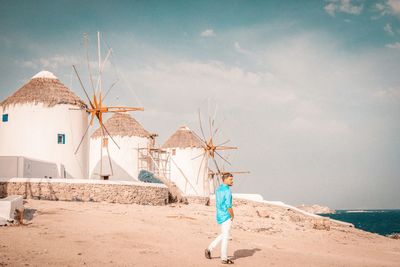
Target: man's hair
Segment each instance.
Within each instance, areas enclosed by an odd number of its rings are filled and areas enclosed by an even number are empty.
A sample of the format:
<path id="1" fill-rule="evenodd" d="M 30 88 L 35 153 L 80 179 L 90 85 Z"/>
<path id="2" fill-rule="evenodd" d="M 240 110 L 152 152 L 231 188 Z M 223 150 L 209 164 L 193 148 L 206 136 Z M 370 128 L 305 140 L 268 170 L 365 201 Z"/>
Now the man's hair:
<path id="1" fill-rule="evenodd" d="M 233 177 L 234 176 L 230 173 L 225 173 L 222 175 L 222 179 L 224 182 L 225 179 L 229 177 Z"/>

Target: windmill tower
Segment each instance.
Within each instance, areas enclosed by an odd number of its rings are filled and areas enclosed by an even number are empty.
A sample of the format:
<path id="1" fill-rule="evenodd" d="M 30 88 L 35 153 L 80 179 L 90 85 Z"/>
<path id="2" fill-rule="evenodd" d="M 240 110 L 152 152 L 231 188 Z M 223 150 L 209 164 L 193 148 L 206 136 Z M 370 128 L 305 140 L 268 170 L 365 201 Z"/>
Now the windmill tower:
<path id="1" fill-rule="evenodd" d="M 171 166 L 170 178 L 180 189 L 186 195 L 208 197 L 213 193 L 215 189 L 219 184 L 219 180 L 224 172 L 219 166 L 217 162 L 217 157 L 230 164 L 219 152 L 225 150 L 237 149 L 237 147 L 224 146 L 228 141 L 218 144 L 214 144 L 214 135 L 219 131 L 214 129 L 210 128 L 210 137 L 206 139 L 205 131 L 203 129 L 202 122 L 200 127 L 202 132 L 203 138 L 199 136 L 193 131 L 186 126 L 182 126 L 163 144 L 162 148 L 167 150 L 170 156 Z M 212 122 L 209 126 L 212 127 Z"/>
<path id="2" fill-rule="evenodd" d="M 192 159 L 204 151 L 203 145 L 201 141 L 192 130 L 191 130 L 186 126 L 181 126 L 174 134 L 170 136 L 166 142 L 161 147 L 166 150 L 170 156 L 170 180 L 176 184 L 185 195 L 200 196 L 206 196 L 210 190 L 204 187 L 204 180 L 208 175 L 208 169 L 205 161 L 200 158 Z"/>
<path id="3" fill-rule="evenodd" d="M 112 180 L 123 180 L 136 181 L 138 177 L 138 154 L 140 149 L 151 149 L 154 145 L 155 134 L 152 134 L 145 129 L 138 121 L 128 114 L 120 113 L 114 113 L 103 125 L 108 129 L 109 133 L 120 146 L 119 150 L 114 143 L 105 144 L 104 142 L 105 138 L 102 139 L 101 126 L 91 135 L 90 142 L 90 162 L 89 167 L 91 179 L 97 179 L 100 175 L 100 166 L 102 166 L 102 171 L 101 175 L 108 176 Z M 110 157 L 105 156 L 109 153 Z M 103 155 L 101 159 L 99 155 Z"/>
<path id="4" fill-rule="evenodd" d="M 2 114 L 0 122 L 0 156 L 25 157 L 36 161 L 37 165 L 19 166 L 17 167 L 27 169 L 27 177 L 31 174 L 39 178 L 87 178 L 88 172 L 88 138 L 82 138 L 88 123 L 88 114 L 84 111 L 87 107 L 85 103 L 59 80 L 54 74 L 48 71 L 41 71 L 32 77 L 28 82 L 6 99 L 0 103 Z M 50 163 L 57 165 L 54 171 L 49 172 L 46 167 Z M 80 141 L 82 150 L 74 154 L 75 149 Z M 80 111 L 74 111 L 70 109 L 77 109 Z"/>

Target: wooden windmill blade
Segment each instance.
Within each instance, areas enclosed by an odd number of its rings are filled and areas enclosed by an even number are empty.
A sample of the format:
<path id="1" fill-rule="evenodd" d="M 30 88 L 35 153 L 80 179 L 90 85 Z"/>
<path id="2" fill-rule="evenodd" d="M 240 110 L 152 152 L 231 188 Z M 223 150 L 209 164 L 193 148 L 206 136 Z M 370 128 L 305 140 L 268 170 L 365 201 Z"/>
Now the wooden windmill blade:
<path id="1" fill-rule="evenodd" d="M 74 153 L 76 155 L 78 152 L 80 147 L 84 140 L 84 139 L 86 136 L 90 127 L 90 125 L 89 123 L 85 131 L 85 132 L 80 141 L 77 148 L 76 149 Z"/>
<path id="2" fill-rule="evenodd" d="M 206 139 L 202 125 L 201 119 L 200 108 L 198 111 L 198 115 L 200 128 L 203 138 L 204 139 L 200 138 L 200 141 L 201 139 L 204 143 Z"/>
<path id="3" fill-rule="evenodd" d="M 79 108 L 68 108 L 68 110 L 83 110 L 87 111 L 88 109 L 85 107 L 81 107 Z"/>
<path id="4" fill-rule="evenodd" d="M 228 173 L 234 175 L 232 174 L 239 175 L 244 174 L 248 174 L 251 172 L 247 171 L 230 171 L 224 170 L 215 175 L 216 176 L 221 178 L 221 179 L 217 179 L 218 185 L 222 184 L 221 183 L 222 177 L 223 175 L 228 174 Z"/>
<path id="5" fill-rule="evenodd" d="M 204 148 L 206 147 L 206 143 L 205 139 L 202 138 L 194 131 L 191 132 L 202 142 L 203 149 Z"/>
<path id="6" fill-rule="evenodd" d="M 230 165 L 233 165 L 231 163 L 220 154 L 216 151 L 215 150 L 215 154 L 218 156 L 224 161 Z"/>
<path id="7" fill-rule="evenodd" d="M 94 108 L 94 106 L 85 88 L 79 75 L 75 66 L 74 64 L 73 67 L 73 68 L 81 86 L 89 102 L 91 107 Z M 84 139 L 87 134 L 89 129 L 93 122 L 94 116 L 92 116 L 91 119 L 90 123 L 86 129 L 84 134 L 81 139 L 79 144 L 74 154 L 76 155 L 79 150 L 80 147 L 83 142 Z M 84 110 L 88 111 L 88 110 L 87 106 L 86 108 L 77 109 L 80 110 Z"/>
<path id="8" fill-rule="evenodd" d="M 214 164 L 216 169 L 217 169 L 218 172 L 220 172 L 220 169 L 216 160 L 215 157 L 211 157 L 212 160 Z"/>
<path id="9" fill-rule="evenodd" d="M 95 94 L 95 90 L 93 80 L 92 73 L 90 65 L 89 55 L 88 44 L 88 34 L 86 33 L 84 33 L 84 42 L 86 54 L 86 58 L 88 70 L 89 78 L 92 89 L 92 93 Z"/>
<path id="10" fill-rule="evenodd" d="M 230 173 L 233 174 L 250 174 L 250 171 L 228 171 L 230 172 L 226 171 L 221 173 L 222 174 Z"/>
<path id="11" fill-rule="evenodd" d="M 217 145 L 217 147 L 223 146 L 224 145 L 230 142 L 229 138 L 228 140 L 225 141 Z"/>
<path id="12" fill-rule="evenodd" d="M 116 79 L 118 80 L 111 84 L 111 85 L 107 91 L 103 98 L 103 100 L 107 97 L 112 88 L 116 85 L 119 80 L 120 79 Z"/>
<path id="13" fill-rule="evenodd" d="M 203 156 L 199 166 L 199 168 L 197 176 L 196 184 L 198 184 L 199 179 L 203 164 L 203 161 L 206 166 L 206 164 L 208 159 L 207 158 L 207 157 L 206 153 L 203 153 Z M 206 160 L 204 160 L 205 158 Z"/>
<path id="14" fill-rule="evenodd" d="M 229 173 L 232 174 L 246 174 L 251 172 L 247 171 L 228 171 L 225 169 L 225 165 L 223 165 L 222 168 L 222 170 L 217 174 L 222 177 L 222 175 Z M 216 152 L 218 156 L 220 156 L 223 160 L 230 165 L 233 165 L 226 159 L 230 157 L 229 156 L 228 154 L 227 158 L 222 157 L 219 153 Z"/>
<path id="15" fill-rule="evenodd" d="M 92 102 L 85 88 L 79 75 L 75 66 L 76 65 L 72 65 L 76 75 L 83 90 L 89 102 L 92 109 L 95 108 L 95 107 Z"/>
<path id="16" fill-rule="evenodd" d="M 216 150 L 231 150 L 238 149 L 238 147 L 228 146 L 215 146 L 216 148 Z"/>
<path id="17" fill-rule="evenodd" d="M 219 132 L 222 127 L 224 122 L 225 122 L 225 117 L 219 124 L 216 128 L 215 126 L 215 129 L 213 133 L 214 136 Z"/>
<path id="18" fill-rule="evenodd" d="M 119 150 L 120 148 L 120 147 L 114 139 L 110 134 L 106 127 L 105 126 L 101 120 L 100 123 L 101 126 L 103 130 L 104 129 L 107 134 L 118 148 Z M 104 131 L 103 134 L 104 136 Z"/>
<path id="19" fill-rule="evenodd" d="M 83 142 L 84 139 L 88 132 L 88 131 L 92 124 L 94 119 L 94 116 L 91 116 L 91 118 L 90 122 L 87 127 L 84 134 L 81 139 L 79 144 L 74 154 L 76 155 L 79 150 L 80 147 Z"/>
<path id="20" fill-rule="evenodd" d="M 213 127 L 211 121 L 211 117 L 208 118 L 209 124 L 210 138 L 212 141 L 214 137 L 213 133 L 212 128 Z"/>
<path id="21" fill-rule="evenodd" d="M 144 111 L 144 108 L 142 107 L 133 107 L 117 106 L 108 106 L 107 108 L 107 112 L 122 113 L 122 112 L 135 111 Z"/>
<path id="22" fill-rule="evenodd" d="M 100 176 L 102 173 L 103 144 L 104 140 L 110 138 L 119 150 L 121 148 L 114 139 L 103 122 L 103 114 L 108 113 L 128 112 L 135 111 L 144 111 L 143 107 L 112 106 L 108 106 L 103 103 L 104 99 L 117 82 L 114 82 L 107 91 L 104 97 L 102 93 L 103 89 L 102 76 L 105 66 L 109 59 L 112 53 L 112 49 L 108 48 L 107 55 L 103 61 L 101 57 L 100 38 L 100 34 L 98 31 L 97 35 L 98 47 L 97 45 L 98 56 L 98 74 L 96 86 L 94 86 L 91 67 L 90 65 L 88 49 L 88 38 L 85 34 L 85 41 L 87 66 L 88 70 L 90 83 L 93 90 L 93 96 L 91 99 L 74 64 L 73 68 L 80 85 L 89 103 L 89 107 L 78 109 L 79 110 L 84 110 L 90 113 L 91 119 L 89 124 L 74 154 L 78 152 L 89 130 L 90 126 L 93 126 L 94 117 L 96 117 L 101 129 L 101 135 L 100 168 Z M 110 165 L 111 173 L 113 173 L 112 162 L 110 152 L 108 148 L 108 140 L 106 145 L 108 161 Z"/>
<path id="23" fill-rule="evenodd" d="M 200 154 L 199 155 L 192 158 L 190 159 L 193 160 L 194 160 L 204 155 L 204 152 Z"/>
<path id="24" fill-rule="evenodd" d="M 217 103 L 215 108 L 213 117 L 212 122 L 212 127 L 214 127 L 215 120 L 217 113 L 218 106 Z"/>

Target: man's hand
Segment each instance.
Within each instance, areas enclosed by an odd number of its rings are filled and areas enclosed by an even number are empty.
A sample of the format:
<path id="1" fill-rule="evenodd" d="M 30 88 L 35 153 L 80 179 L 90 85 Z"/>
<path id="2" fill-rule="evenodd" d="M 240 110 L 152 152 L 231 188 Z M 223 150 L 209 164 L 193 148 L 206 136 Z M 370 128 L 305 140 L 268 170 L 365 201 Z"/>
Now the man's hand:
<path id="1" fill-rule="evenodd" d="M 232 208 L 228 208 L 228 211 L 231 217 L 231 221 L 233 221 L 234 217 L 234 213 Z"/>

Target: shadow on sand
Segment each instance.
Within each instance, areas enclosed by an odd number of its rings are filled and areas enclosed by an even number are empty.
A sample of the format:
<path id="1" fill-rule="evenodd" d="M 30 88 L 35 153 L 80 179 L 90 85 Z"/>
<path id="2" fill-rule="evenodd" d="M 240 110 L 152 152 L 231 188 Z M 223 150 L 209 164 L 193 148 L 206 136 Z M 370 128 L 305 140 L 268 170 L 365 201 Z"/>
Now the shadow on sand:
<path id="1" fill-rule="evenodd" d="M 237 250 L 234 252 L 232 260 L 235 260 L 241 258 L 250 257 L 254 255 L 257 251 L 261 251 L 261 249 L 257 248 L 253 248 L 255 249 L 243 249 Z"/>

